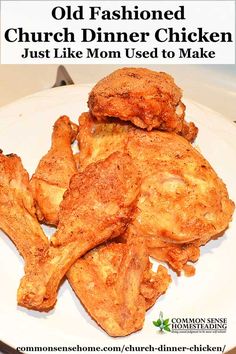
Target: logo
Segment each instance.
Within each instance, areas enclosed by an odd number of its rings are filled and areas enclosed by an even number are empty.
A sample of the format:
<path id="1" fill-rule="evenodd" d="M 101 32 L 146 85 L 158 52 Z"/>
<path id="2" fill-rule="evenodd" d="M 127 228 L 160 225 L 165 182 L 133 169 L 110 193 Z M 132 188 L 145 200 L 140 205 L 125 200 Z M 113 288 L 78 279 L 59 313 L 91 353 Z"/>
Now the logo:
<path id="1" fill-rule="evenodd" d="M 163 314 L 164 313 L 160 312 L 159 317 L 160 318 L 155 321 L 153 321 L 153 324 L 156 328 L 157 326 L 162 333 L 164 331 L 171 332 L 169 321 L 169 319 L 163 319 Z"/>
<path id="2" fill-rule="evenodd" d="M 212 317 L 204 318 L 206 317 L 196 318 L 179 318 L 177 317 L 169 319 L 169 318 L 164 319 L 162 310 L 157 320 L 152 322 L 155 327 L 159 328 L 159 332 L 185 333 L 226 333 L 227 327 L 227 318 Z"/>

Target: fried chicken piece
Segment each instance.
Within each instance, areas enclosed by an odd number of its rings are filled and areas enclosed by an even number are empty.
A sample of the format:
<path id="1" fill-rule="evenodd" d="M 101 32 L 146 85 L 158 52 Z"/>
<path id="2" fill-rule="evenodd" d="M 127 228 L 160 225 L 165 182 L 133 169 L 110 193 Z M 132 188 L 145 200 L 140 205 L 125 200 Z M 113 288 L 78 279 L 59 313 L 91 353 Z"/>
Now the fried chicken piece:
<path id="1" fill-rule="evenodd" d="M 109 123 L 98 122 L 88 113 L 81 115 L 79 133 L 80 161 L 81 168 L 108 155 L 115 150 L 126 151 L 131 155 L 142 177 L 141 191 L 134 220 L 129 227 L 129 231 L 133 234 L 146 237 L 148 243 L 153 243 L 149 248 L 158 248 L 160 241 L 168 243 L 168 254 L 171 247 L 176 255 L 175 260 L 170 262 L 170 257 L 165 256 L 167 251 L 163 249 L 163 257 L 167 257 L 166 261 L 170 263 L 179 272 L 184 265 L 184 261 L 179 263 L 178 251 L 184 258 L 191 260 L 191 256 L 186 257 L 186 250 L 180 247 L 176 254 L 176 244 L 194 243 L 203 244 L 219 233 L 226 229 L 231 219 L 234 208 L 234 204 L 230 199 L 225 185 L 202 155 L 186 140 L 176 134 L 156 131 L 148 132 L 133 127 L 127 124 L 120 124 L 114 121 Z"/>
<path id="2" fill-rule="evenodd" d="M 183 138 L 173 133 L 153 132 L 149 133 L 134 131 L 127 144 L 127 150 L 136 162 L 139 170 L 144 178 L 141 187 L 141 195 L 138 202 L 137 213 L 133 225 L 136 232 L 150 236 L 156 235 L 165 241 L 180 243 L 187 243 L 207 238 L 210 239 L 227 228 L 232 216 L 234 209 L 234 204 L 229 198 L 225 184 L 217 175 L 206 159 Z"/>
<path id="3" fill-rule="evenodd" d="M 163 72 L 156 72 L 148 69 L 140 68 L 123 68 L 113 72 L 108 76 L 99 81 L 91 91 L 88 102 L 89 109 L 93 116 L 100 120 L 108 120 L 113 117 L 126 121 L 130 121 L 136 126 L 150 131 L 154 128 L 165 131 L 172 131 L 182 135 L 192 142 L 196 137 L 198 130 L 193 123 L 188 124 L 184 121 L 185 111 L 185 107 L 181 100 L 182 96 L 181 90 L 174 82 L 173 78 L 169 75 Z"/>
<path id="4" fill-rule="evenodd" d="M 21 160 L 17 155 L 12 154 L 5 156 L 0 151 L 0 227 L 10 238 L 14 243 L 25 261 L 25 270 L 27 271 L 34 268 L 39 260 L 44 258 L 49 246 L 48 240 L 40 226 L 36 217 L 34 203 L 29 186 L 29 175 L 22 165 Z"/>
<path id="5" fill-rule="evenodd" d="M 63 197 L 64 193 L 68 188 L 70 179 L 77 171 L 76 165 L 71 148 L 71 144 L 74 140 L 78 132 L 78 128 L 76 124 L 72 123 L 67 116 L 61 116 L 55 123 L 53 130 L 51 147 L 47 154 L 41 159 L 35 172 L 31 179 L 30 184 L 33 194 L 34 200 L 36 201 L 37 213 L 39 220 L 52 225 L 58 225 L 58 217 L 59 207 Z"/>
<path id="6" fill-rule="evenodd" d="M 136 169 L 130 156 L 126 154 L 114 153 L 105 160 L 90 165 L 83 172 L 75 174 L 71 179 L 69 187 L 60 206 L 58 229 L 51 239 L 52 245 L 48 252 L 47 258 L 43 260 L 39 267 L 33 270 L 28 272 L 22 280 L 18 293 L 18 301 L 20 305 L 30 308 L 41 310 L 48 310 L 55 304 L 58 286 L 63 277 L 75 261 L 86 253 L 86 252 L 109 239 L 116 237 L 125 231 L 134 211 L 140 187 L 140 180 Z"/>
<path id="7" fill-rule="evenodd" d="M 124 336 L 143 328 L 145 314 L 146 310 L 155 303 L 156 299 L 166 291 L 171 280 L 165 268 L 160 266 L 157 273 L 152 272 L 144 241 L 137 237 L 127 244 L 111 243 L 107 245 L 103 245 L 89 252 L 72 266 L 67 274 L 68 279 L 76 294 L 92 317 L 110 336 Z"/>

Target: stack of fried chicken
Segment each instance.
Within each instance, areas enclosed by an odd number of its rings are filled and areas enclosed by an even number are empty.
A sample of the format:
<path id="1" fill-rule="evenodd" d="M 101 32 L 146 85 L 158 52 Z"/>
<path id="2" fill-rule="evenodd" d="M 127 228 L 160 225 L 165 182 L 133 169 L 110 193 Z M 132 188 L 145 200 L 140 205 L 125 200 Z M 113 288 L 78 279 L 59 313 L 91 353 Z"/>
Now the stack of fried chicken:
<path id="1" fill-rule="evenodd" d="M 167 289 L 171 280 L 166 268 L 161 265 L 153 272 L 149 256 L 166 263 L 180 275 L 182 271 L 187 275 L 193 275 L 195 270 L 192 264 L 199 258 L 199 247 L 222 234 L 228 226 L 233 214 L 234 204 L 230 199 L 225 185 L 202 155 L 191 144 L 199 131 L 194 124 L 185 122 L 185 107 L 181 100 L 182 94 L 170 75 L 140 68 L 122 68 L 98 82 L 89 95 L 89 111 L 79 117 L 79 127 L 66 116 L 60 117 L 54 124 L 51 149 L 41 160 L 31 180 L 17 155 L 0 155 L 0 228 L 12 239 L 25 261 L 25 274 L 20 283 L 17 298 L 20 305 L 34 310 L 49 311 L 55 304 L 61 280 L 66 276 L 79 299 L 95 321 L 111 336 L 124 336 L 143 328 L 145 313 Z M 54 234 L 49 241 L 41 227 L 40 222 L 57 227 Z M 71 145 L 77 138 L 80 152 L 74 156 Z"/>

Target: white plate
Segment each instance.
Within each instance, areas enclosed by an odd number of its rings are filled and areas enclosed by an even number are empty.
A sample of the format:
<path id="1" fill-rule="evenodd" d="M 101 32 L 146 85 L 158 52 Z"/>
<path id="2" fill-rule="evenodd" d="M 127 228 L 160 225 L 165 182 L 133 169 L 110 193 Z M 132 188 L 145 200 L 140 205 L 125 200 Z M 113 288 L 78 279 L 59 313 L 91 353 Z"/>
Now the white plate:
<path id="1" fill-rule="evenodd" d="M 147 314 L 144 327 L 141 331 L 124 338 L 110 338 L 88 315 L 66 282 L 60 288 L 57 304 L 53 310 L 47 314 L 29 311 L 16 305 L 16 293 L 20 279 L 23 274 L 23 261 L 8 237 L 1 232 L 0 243 L 0 272 L 1 280 L 0 303 L 0 340 L 4 341 L 14 347 L 32 345 L 37 346 L 84 345 L 119 346 L 132 344 L 137 345 L 190 345 L 199 344 L 220 345 L 230 349 L 236 344 L 236 308 L 235 304 L 236 292 L 235 280 L 236 276 L 236 222 L 235 217 L 224 237 L 209 243 L 201 249 L 201 256 L 196 265 L 196 275 L 190 278 L 173 276 L 173 281 L 167 292 Z M 88 85 L 79 85 L 53 89 L 32 95 L 0 109 L 0 148 L 6 153 L 14 152 L 21 156 L 24 164 L 29 173 L 33 173 L 38 161 L 46 152 L 50 145 L 50 139 L 53 123 L 61 115 L 66 114 L 76 122 L 80 113 L 86 110 L 87 95 L 90 89 Z M 187 120 L 193 120 L 199 128 L 199 134 L 196 142 L 204 156 L 208 159 L 219 175 L 227 185 L 231 199 L 236 200 L 236 127 L 222 116 L 201 105 L 186 99 L 187 111 Z M 227 317 L 228 327 L 226 334 L 180 334 L 166 333 L 161 336 L 151 322 L 158 318 L 160 309 L 168 318 L 217 317 Z"/>

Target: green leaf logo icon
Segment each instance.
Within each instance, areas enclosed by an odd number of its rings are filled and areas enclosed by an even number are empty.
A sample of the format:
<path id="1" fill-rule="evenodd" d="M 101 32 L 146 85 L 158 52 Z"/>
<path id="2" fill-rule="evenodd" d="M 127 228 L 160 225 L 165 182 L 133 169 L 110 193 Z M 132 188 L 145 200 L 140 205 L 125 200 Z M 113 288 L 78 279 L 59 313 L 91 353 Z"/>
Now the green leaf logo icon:
<path id="1" fill-rule="evenodd" d="M 159 317 L 160 318 L 155 321 L 153 321 L 153 324 L 156 328 L 157 326 L 162 333 L 164 331 L 171 332 L 170 326 L 169 319 L 165 319 L 163 318 L 163 314 L 164 313 L 160 312 Z"/>

